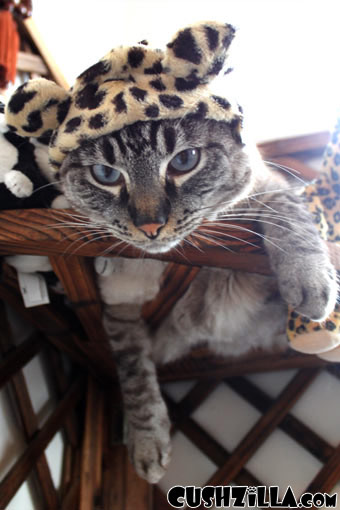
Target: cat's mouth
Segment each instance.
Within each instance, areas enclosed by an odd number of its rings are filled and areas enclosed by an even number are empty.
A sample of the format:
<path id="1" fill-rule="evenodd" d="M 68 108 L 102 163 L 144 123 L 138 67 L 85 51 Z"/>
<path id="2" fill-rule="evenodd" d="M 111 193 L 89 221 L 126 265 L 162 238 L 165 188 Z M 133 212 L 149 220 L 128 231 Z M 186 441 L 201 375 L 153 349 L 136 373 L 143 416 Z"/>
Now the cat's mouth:
<path id="1" fill-rule="evenodd" d="M 177 239 L 173 241 L 159 240 L 155 240 L 151 242 L 137 242 L 135 240 L 132 244 L 139 249 L 152 254 L 163 253 L 167 252 L 171 250 L 177 245 L 181 242 L 181 239 Z"/>
<path id="2" fill-rule="evenodd" d="M 177 246 L 181 245 L 186 239 L 192 235 L 199 226 L 201 222 L 197 222 L 194 226 L 191 225 L 192 229 L 187 227 L 182 229 L 180 233 L 171 232 L 166 236 L 150 240 L 140 240 L 134 239 L 130 237 L 127 242 L 133 246 L 145 252 L 152 254 L 159 254 L 168 252 L 172 250 Z M 192 245 L 194 243 L 188 240 L 188 243 Z"/>

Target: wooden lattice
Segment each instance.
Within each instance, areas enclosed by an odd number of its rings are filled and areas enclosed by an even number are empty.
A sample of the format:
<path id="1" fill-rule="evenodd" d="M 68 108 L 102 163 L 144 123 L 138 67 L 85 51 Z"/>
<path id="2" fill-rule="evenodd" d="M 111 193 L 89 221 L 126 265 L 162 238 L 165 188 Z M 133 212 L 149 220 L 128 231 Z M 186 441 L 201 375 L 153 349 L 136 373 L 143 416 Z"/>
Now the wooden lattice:
<path id="1" fill-rule="evenodd" d="M 74 412 L 75 406 L 84 394 L 84 376 L 79 376 L 72 382 L 68 381 L 60 362 L 60 353 L 49 346 L 41 333 L 35 333 L 16 348 L 13 342 L 3 303 L 0 301 L 0 349 L 2 356 L 0 367 L 1 378 L 0 383 L 1 388 L 8 383 L 21 421 L 22 428 L 27 444 L 26 450 L 10 470 L 0 484 L 0 508 L 5 508 L 16 492 L 33 469 L 35 471 L 38 484 L 38 489 L 46 508 L 53 510 L 60 510 L 60 498 L 54 485 L 44 451 L 58 430 L 63 429 L 67 445 L 69 463 L 74 464 L 74 455 L 79 446 L 80 428 L 78 420 Z M 22 369 L 39 352 L 44 352 L 46 361 L 54 374 L 55 391 L 59 396 L 59 401 L 56 407 L 40 430 L 38 424 Z"/>

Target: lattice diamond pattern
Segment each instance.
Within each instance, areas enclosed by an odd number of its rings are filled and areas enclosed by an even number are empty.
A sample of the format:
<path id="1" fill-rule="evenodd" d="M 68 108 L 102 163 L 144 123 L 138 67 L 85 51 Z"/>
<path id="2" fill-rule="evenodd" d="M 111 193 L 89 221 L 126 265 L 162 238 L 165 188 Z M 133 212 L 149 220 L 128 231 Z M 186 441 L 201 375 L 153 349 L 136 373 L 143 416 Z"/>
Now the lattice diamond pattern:
<path id="1" fill-rule="evenodd" d="M 336 364 L 321 368 L 309 368 L 241 375 L 223 379 L 169 384 L 164 385 L 164 390 L 174 425 L 174 443 L 173 459 L 167 474 L 154 491 L 154 510 L 170 508 L 166 500 L 166 493 L 172 485 L 229 485 L 233 483 L 240 485 L 279 485 L 282 494 L 290 484 L 297 497 L 305 491 L 333 493 L 340 489 L 340 415 L 339 406 L 335 405 L 340 388 L 339 368 Z M 202 481 L 204 472 L 208 473 L 206 479 Z"/>

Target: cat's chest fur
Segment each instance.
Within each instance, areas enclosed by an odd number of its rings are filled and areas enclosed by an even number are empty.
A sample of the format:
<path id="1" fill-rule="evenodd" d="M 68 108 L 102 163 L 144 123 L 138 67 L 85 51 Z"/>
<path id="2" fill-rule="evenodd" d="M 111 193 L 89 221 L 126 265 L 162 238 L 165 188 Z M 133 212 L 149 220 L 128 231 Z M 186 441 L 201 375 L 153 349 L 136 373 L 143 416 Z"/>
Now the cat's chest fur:
<path id="1" fill-rule="evenodd" d="M 160 286 L 161 276 L 167 263 L 155 260 L 138 259 L 116 258 L 98 258 L 95 263 L 98 276 L 98 281 L 101 297 L 104 303 L 108 305 L 114 305 L 129 304 L 140 305 L 154 298 L 158 293 Z"/>

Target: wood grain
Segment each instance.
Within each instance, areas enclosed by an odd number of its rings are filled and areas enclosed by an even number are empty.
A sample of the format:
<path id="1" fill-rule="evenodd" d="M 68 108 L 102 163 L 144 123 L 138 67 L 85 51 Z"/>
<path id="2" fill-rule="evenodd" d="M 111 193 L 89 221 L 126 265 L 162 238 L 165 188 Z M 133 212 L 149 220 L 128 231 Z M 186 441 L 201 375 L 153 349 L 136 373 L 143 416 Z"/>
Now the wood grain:
<path id="1" fill-rule="evenodd" d="M 97 289 L 92 262 L 84 257 L 74 256 L 64 257 L 59 255 L 57 256 L 50 256 L 50 261 L 54 271 L 63 286 L 76 314 L 77 314 L 90 342 L 97 343 L 101 343 L 106 342 L 106 335 L 102 326 L 101 313 L 101 304 Z"/>
<path id="2" fill-rule="evenodd" d="M 53 380 L 58 398 L 61 398 L 66 392 L 70 382 L 70 377 L 67 377 L 61 355 L 61 353 L 50 344 L 48 344 L 46 351 L 47 362 L 51 369 L 51 379 Z M 75 410 L 72 410 L 67 417 L 65 421 L 65 430 L 66 438 L 70 447 L 75 449 L 79 446 L 80 440 L 80 429 L 78 417 L 75 412 Z"/>
<path id="3" fill-rule="evenodd" d="M 108 437 L 104 443 L 103 470 L 101 493 L 101 498 L 98 498 L 96 508 L 104 510 L 152 510 L 152 486 L 138 476 L 135 470 L 129 460 L 126 446 L 122 444 L 116 444 L 116 438 L 115 434 L 108 434 Z M 117 405 L 116 396 L 117 387 L 112 387 L 106 393 L 106 401 L 109 410 Z M 121 423 L 121 413 L 114 412 L 111 416 L 110 425 L 111 430 L 119 428 Z"/>
<path id="4" fill-rule="evenodd" d="M 330 132 L 326 131 L 321 132 L 274 140 L 258 143 L 257 146 L 263 158 L 266 159 L 273 157 L 277 157 L 309 152 L 318 152 L 322 153 L 330 139 Z"/>
<path id="5" fill-rule="evenodd" d="M 254 352 L 239 359 L 224 357 L 218 358 L 206 349 L 199 349 L 177 362 L 170 363 L 158 368 L 158 376 L 161 382 L 166 382 L 183 380 L 200 379 L 205 380 L 215 378 L 219 379 L 235 377 L 249 373 L 253 373 L 280 370 L 285 370 L 293 368 L 302 368 L 325 367 L 328 363 L 315 356 L 301 354 L 288 349 L 284 352 L 269 354 L 266 352 Z"/>
<path id="6" fill-rule="evenodd" d="M 79 498 L 79 490 L 80 484 L 79 477 L 78 479 L 76 474 L 74 477 L 74 481 L 63 498 L 60 510 L 73 510 L 77 509 L 78 502 Z"/>
<path id="7" fill-rule="evenodd" d="M 335 485 L 339 480 L 340 476 L 340 445 L 334 451 L 331 457 L 315 477 L 310 484 L 307 489 L 307 491 L 312 493 L 321 492 L 321 493 L 325 492 L 329 493 Z"/>
<path id="8" fill-rule="evenodd" d="M 125 451 L 125 503 L 124 510 L 152 510 L 152 486 L 146 481 L 138 476 L 128 457 L 126 448 Z"/>
<path id="9" fill-rule="evenodd" d="M 244 223 L 240 224 L 243 230 L 238 230 L 237 222 L 226 222 L 217 239 L 211 240 L 195 239 L 195 246 L 187 245 L 178 250 L 159 255 L 147 254 L 129 246 L 121 244 L 114 248 L 118 239 L 96 239 L 95 235 L 87 231 L 82 226 L 64 227 L 61 223 L 70 221 L 68 215 L 71 211 L 33 209 L 29 210 L 0 211 L 0 254 L 9 254 L 13 253 L 24 254 L 62 255 L 67 262 L 69 256 L 73 255 L 91 257 L 105 255 L 113 255 L 121 253 L 126 257 L 136 258 L 140 257 L 153 258 L 170 262 L 175 262 L 191 266 L 198 266 L 233 267 L 237 269 L 266 274 L 270 274 L 270 270 L 267 257 L 262 246 L 260 237 L 253 233 L 255 227 L 250 223 Z"/>
<path id="10" fill-rule="evenodd" d="M 69 256 L 73 255 L 89 257 L 122 255 L 129 258 L 151 258 L 192 266 L 204 266 L 232 268 L 240 270 L 262 274 L 271 274 L 269 263 L 262 244 L 262 238 L 256 234 L 256 226 L 249 222 L 231 222 L 223 221 L 223 227 L 219 227 L 219 234 L 214 233 L 215 239 L 195 239 L 194 245 L 185 244 L 178 249 L 162 254 L 148 254 L 140 251 L 128 245 L 120 244 L 116 246 L 118 240 L 114 238 L 97 239 L 95 234 L 88 231 L 81 226 L 63 226 L 64 222 L 69 222 L 72 211 L 64 210 L 29 209 L 25 210 L 0 211 L 0 254 L 31 254 L 60 255 L 65 257 L 66 263 Z M 216 227 L 210 227 L 205 223 L 204 230 L 212 230 L 216 231 Z M 335 262 L 340 266 L 340 257 L 335 258 Z"/>
<path id="11" fill-rule="evenodd" d="M 103 415 L 104 407 L 103 394 L 97 383 L 89 375 L 87 386 L 86 409 L 85 424 L 83 440 L 81 464 L 79 510 L 92 510 L 95 499 L 98 495 L 101 482 L 101 469 L 103 445 Z"/>
<path id="12" fill-rule="evenodd" d="M 27 364 L 41 349 L 43 345 L 43 339 L 40 335 L 34 334 L 17 347 L 12 347 L 6 354 L 4 359 L 0 363 L 0 388 L 10 380 L 12 376 Z"/>

